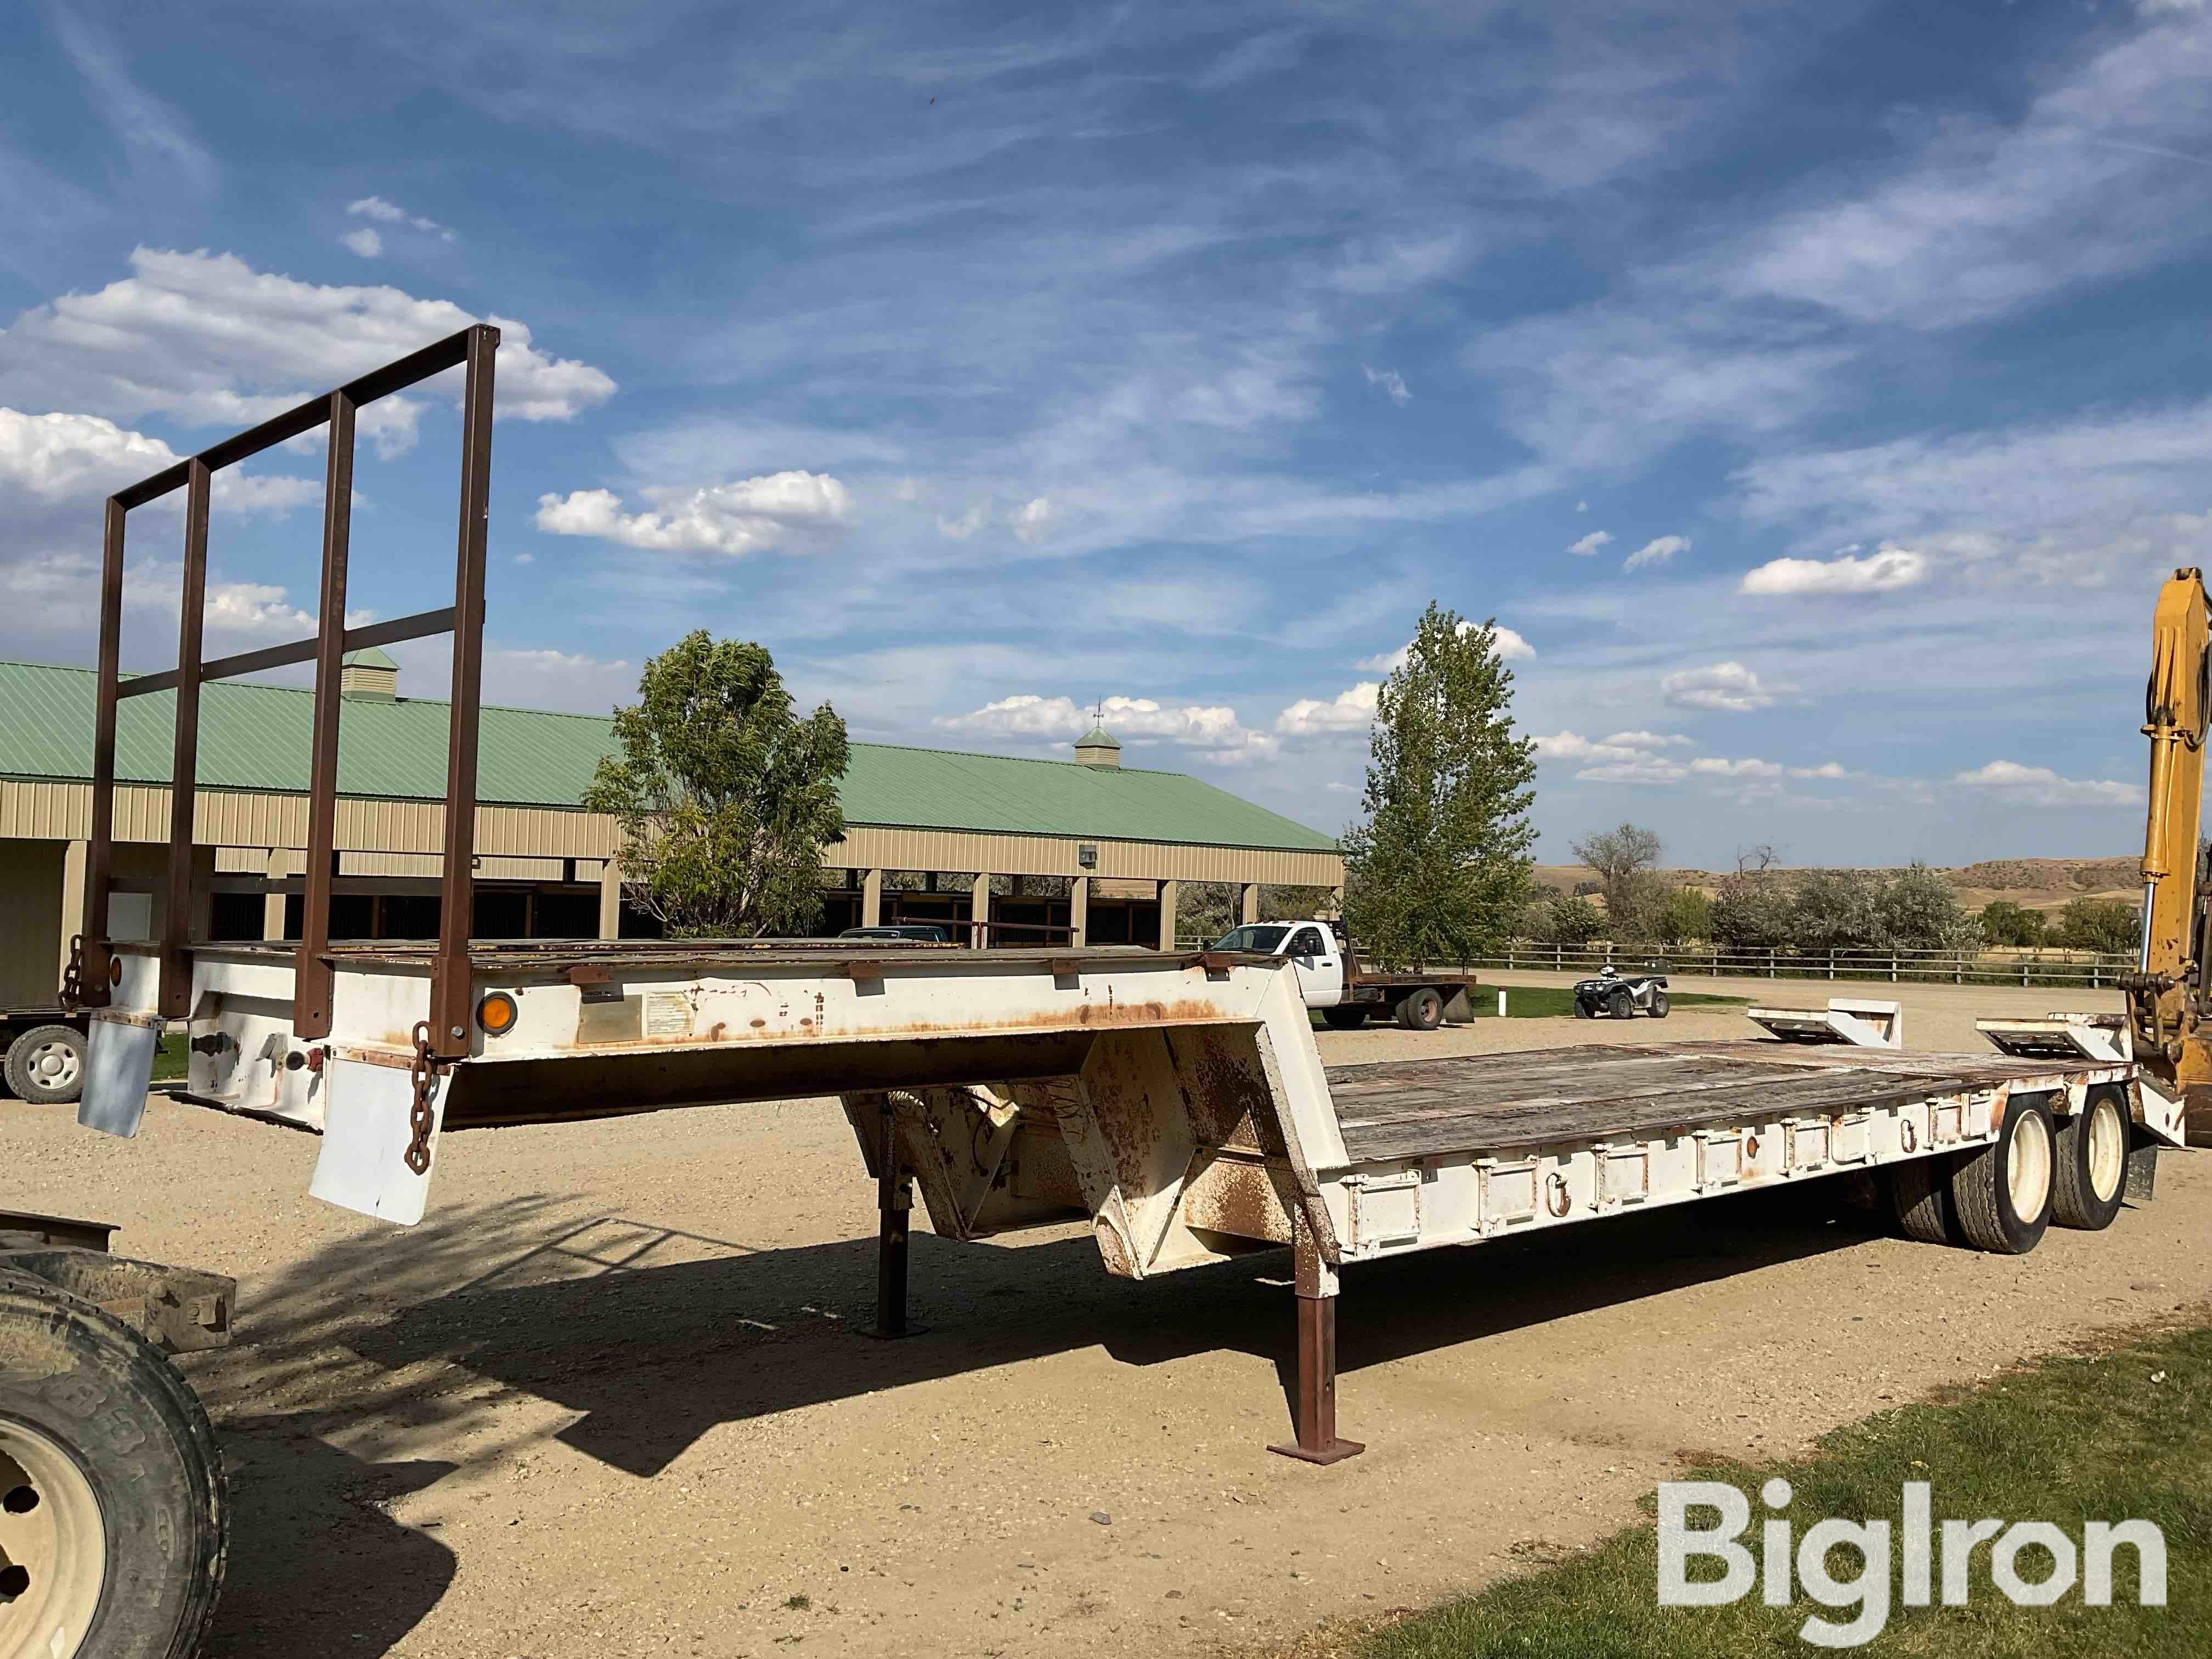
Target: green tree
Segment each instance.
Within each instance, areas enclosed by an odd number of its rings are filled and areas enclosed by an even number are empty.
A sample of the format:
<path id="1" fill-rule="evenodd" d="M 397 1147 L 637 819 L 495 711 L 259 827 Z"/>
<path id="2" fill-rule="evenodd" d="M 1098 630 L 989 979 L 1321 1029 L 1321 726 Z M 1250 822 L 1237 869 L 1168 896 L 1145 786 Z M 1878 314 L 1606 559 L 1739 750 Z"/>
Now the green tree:
<path id="1" fill-rule="evenodd" d="M 1736 950 L 1774 950 L 1790 944 L 1796 921 L 1794 898 L 1786 880 L 1775 867 L 1778 855 L 1771 844 L 1740 850 L 1735 871 L 1722 879 L 1712 908 L 1711 937 L 1718 943 Z"/>
<path id="2" fill-rule="evenodd" d="M 1992 945 L 2020 947 L 2039 945 L 2045 941 L 2045 920 L 2043 915 L 2007 900 L 1993 900 L 1980 913 L 1977 921 L 1983 941 Z"/>
<path id="3" fill-rule="evenodd" d="M 2140 909 L 2120 901 L 2080 899 L 2068 902 L 2058 917 L 2058 942 L 2068 948 L 2114 954 L 2132 954 L 2138 949 L 2140 939 Z"/>
<path id="4" fill-rule="evenodd" d="M 1877 898 L 1881 937 L 1877 943 L 1888 948 L 1971 951 L 1980 944 L 1981 935 L 1973 917 L 1966 912 L 1947 878 L 1917 860 L 1911 865 L 1880 880 Z"/>
<path id="5" fill-rule="evenodd" d="M 612 728 L 622 754 L 603 758 L 582 804 L 618 820 L 626 895 L 660 920 L 672 937 L 731 937 L 805 933 L 819 924 L 822 849 L 843 839 L 844 823 L 836 789 L 849 754 L 844 723 L 827 704 L 799 719 L 767 649 L 745 641 L 718 641 L 699 629 L 645 664 L 637 704 L 616 709 Z"/>
<path id="6" fill-rule="evenodd" d="M 1574 946 L 1587 945 L 1604 936 L 1607 927 L 1605 915 L 1589 897 L 1553 892 L 1532 908 L 1534 937 L 1541 941 Z"/>
<path id="7" fill-rule="evenodd" d="M 1660 910 L 1656 938 L 1668 945 L 1678 945 L 1689 941 L 1705 941 L 1713 938 L 1713 905 L 1701 889 L 1680 885 L 1669 890 Z"/>
<path id="8" fill-rule="evenodd" d="M 1262 921 L 1302 921 L 1324 915 L 1335 907 L 1334 890 L 1327 885 L 1270 884 L 1261 887 L 1260 914 Z"/>
<path id="9" fill-rule="evenodd" d="M 1602 886 L 1610 937 L 1617 943 L 1640 942 L 1659 937 L 1668 888 L 1652 871 L 1664 850 L 1663 841 L 1650 830 L 1625 823 L 1614 829 L 1593 833 L 1571 844 L 1577 860 L 1597 871 Z"/>
<path id="10" fill-rule="evenodd" d="M 1474 625 L 1431 602 L 1419 621 L 1404 665 L 1393 672 L 1378 692 L 1364 799 L 1364 821 L 1346 833 L 1346 920 L 1352 936 L 1384 964 L 1464 958 L 1483 952 L 1505 938 L 1521 911 L 1528 889 L 1535 831 L 1528 820 L 1535 769 L 1533 744 L 1516 735 L 1510 712 L 1512 676 L 1498 654 L 1493 622 Z"/>

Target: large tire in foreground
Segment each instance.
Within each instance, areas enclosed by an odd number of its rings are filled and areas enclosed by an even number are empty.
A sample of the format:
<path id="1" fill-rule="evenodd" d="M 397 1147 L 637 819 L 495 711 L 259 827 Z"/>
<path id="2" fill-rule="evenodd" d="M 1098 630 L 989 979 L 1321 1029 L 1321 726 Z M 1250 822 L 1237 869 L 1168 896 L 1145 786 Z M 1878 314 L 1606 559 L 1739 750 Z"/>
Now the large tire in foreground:
<path id="1" fill-rule="evenodd" d="M 5 1079 L 10 1091 L 20 1099 L 37 1104 L 60 1104 L 76 1101 L 81 1094 L 88 1046 L 84 1034 L 65 1024 L 46 1024 L 27 1030 L 8 1047 L 4 1065 Z"/>
<path id="2" fill-rule="evenodd" d="M 2124 1195 L 2130 1136 L 2130 1116 L 2122 1091 L 2112 1085 L 2091 1089 L 2081 1110 L 2069 1116 L 2058 1129 L 2055 1158 L 2052 1218 L 2061 1226 L 2095 1231 L 2109 1226 L 2120 1211 Z"/>
<path id="3" fill-rule="evenodd" d="M 2051 1218 L 2056 1145 L 2055 1127 L 2046 1099 L 2039 1095 L 2016 1095 L 2010 1097 L 1996 1140 L 1958 1155 L 1951 1178 L 1952 1197 L 1960 1230 L 1969 1243 L 1992 1253 L 2018 1255 L 2030 1251 L 2039 1243 Z"/>
<path id="4" fill-rule="evenodd" d="M 1912 1158 L 1890 1166 L 1888 1181 L 1895 1217 L 1905 1235 L 1919 1242 L 1942 1244 L 1954 1243 L 1960 1235 L 1952 1205 L 1949 1182 L 1951 1159 L 1945 1155 Z"/>
<path id="5" fill-rule="evenodd" d="M 223 1577 L 227 1545 L 226 1486 L 217 1444 L 204 1409 L 179 1373 L 150 1342 L 99 1309 L 34 1279 L 0 1273 L 0 1545 L 9 1561 L 0 1579 L 0 1659 L 191 1659 L 204 1645 Z"/>
<path id="6" fill-rule="evenodd" d="M 1399 1024 L 1406 1029 L 1416 1030 L 1435 1030 L 1442 1025 L 1443 1018 L 1443 1003 L 1440 994 L 1432 988 L 1424 988 L 1410 992 L 1396 1004 L 1395 1012 Z"/>

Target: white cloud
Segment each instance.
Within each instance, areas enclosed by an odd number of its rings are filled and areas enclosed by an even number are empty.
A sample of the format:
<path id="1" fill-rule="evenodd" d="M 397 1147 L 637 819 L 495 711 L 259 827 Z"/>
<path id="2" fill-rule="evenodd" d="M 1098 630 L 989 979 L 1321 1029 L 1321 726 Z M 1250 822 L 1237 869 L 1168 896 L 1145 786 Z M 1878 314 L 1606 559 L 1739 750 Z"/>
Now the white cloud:
<path id="1" fill-rule="evenodd" d="M 264 635 L 278 639 L 294 639 L 313 634 L 318 624 L 314 617 L 289 604 L 288 589 L 280 586 L 242 582 L 210 583 L 206 592 L 205 624 L 210 629 L 237 635 Z"/>
<path id="2" fill-rule="evenodd" d="M 1649 750 L 1691 745 L 1692 739 L 1681 734 L 1659 733 L 1638 730 L 1615 732 L 1601 740 L 1605 744 L 1629 749 Z"/>
<path id="3" fill-rule="evenodd" d="M 1030 501 L 1012 514 L 1011 520 L 1016 534 L 1024 543 L 1033 543 L 1044 534 L 1054 514 L 1054 508 L 1048 498 L 1040 496 Z"/>
<path id="4" fill-rule="evenodd" d="M 1793 766 L 1756 758 L 1731 759 L 1711 757 L 1696 758 L 1690 763 L 1692 774 L 1731 778 L 1814 780 L 1840 780 L 1861 775 L 1844 769 L 1839 763 L 1829 762 L 1815 766 Z"/>
<path id="5" fill-rule="evenodd" d="M 378 231 L 373 228 L 364 227 L 345 234 L 339 240 L 343 245 L 360 257 L 368 258 L 379 257 L 383 250 L 382 240 Z"/>
<path id="6" fill-rule="evenodd" d="M 436 235 L 441 240 L 450 241 L 456 240 L 456 232 L 426 216 L 416 215 L 381 197 L 371 196 L 350 203 L 345 210 L 349 216 L 364 216 L 388 224 L 405 223 L 420 231 Z M 346 238 L 347 245 L 353 246 L 352 238 Z"/>
<path id="7" fill-rule="evenodd" d="M 171 466 L 182 459 L 160 441 L 96 416 L 61 413 L 33 415 L 0 406 L 0 508 L 19 534 L 26 515 L 43 508 L 76 507 L 88 534 L 96 534 L 97 501 L 113 490 Z M 321 499 L 323 486 L 319 480 L 240 472 L 228 468 L 213 475 L 214 499 L 234 508 L 280 512 Z M 179 497 L 164 498 L 172 507 Z"/>
<path id="8" fill-rule="evenodd" d="M 54 8 L 44 14 L 46 23 L 93 92 L 89 105 L 124 147 L 133 168 L 151 179 L 174 180 L 198 191 L 211 191 L 217 182 L 216 165 L 184 113 L 145 89 L 129 73 L 119 46 L 71 8 Z"/>
<path id="9" fill-rule="evenodd" d="M 1412 396 L 1401 374 L 1395 370 L 1378 370 L 1371 366 L 1363 366 L 1367 384 L 1382 388 L 1395 404 L 1402 406 L 1410 402 Z"/>
<path id="10" fill-rule="evenodd" d="M 1271 752 L 1276 745 L 1273 737 L 1243 726 L 1231 706 L 1167 706 L 1153 699 L 1115 695 L 1102 700 L 1096 720 L 1117 738 L 1157 738 L 1212 752 L 1220 759 L 1243 751 Z M 1077 738 L 1091 730 L 1095 715 L 1066 696 L 1018 694 L 987 704 L 966 714 L 933 719 L 931 724 L 942 729 L 981 732 L 1000 735 Z"/>
<path id="11" fill-rule="evenodd" d="M 1954 784 L 1993 792 L 2002 799 L 2028 805 L 2047 807 L 2105 806 L 2131 806 L 2142 804 L 2145 792 L 2141 785 L 2120 781 L 2069 780 L 2047 767 L 2027 766 L 1999 758 L 1972 771 L 1958 773 L 1952 781 Z"/>
<path id="12" fill-rule="evenodd" d="M 1771 705 L 1776 699 L 1753 671 L 1737 661 L 1727 661 L 1702 667 L 1674 672 L 1662 677 L 1660 689 L 1666 702 L 1675 707 L 1693 709 L 1738 713 L 1749 712 Z"/>
<path id="13" fill-rule="evenodd" d="M 1846 551 L 1826 560 L 1780 557 L 1745 573 L 1739 591 L 1759 595 L 1862 594 L 1889 592 L 1916 585 L 1926 580 L 1929 561 L 1918 551 L 1885 543 L 1876 553 L 1858 557 Z"/>
<path id="14" fill-rule="evenodd" d="M 978 502 L 956 520 L 941 515 L 936 519 L 936 526 L 940 535 L 949 539 L 964 540 L 971 537 L 984 526 L 989 516 L 988 502 Z"/>
<path id="15" fill-rule="evenodd" d="M 1278 732 L 1297 735 L 1314 735 L 1366 730 L 1374 718 L 1380 684 L 1372 681 L 1358 683 L 1327 702 L 1304 698 L 1283 708 L 1273 723 Z"/>
<path id="16" fill-rule="evenodd" d="M 599 537 L 644 550 L 738 555 L 772 549 L 804 552 L 805 540 L 835 532 L 847 517 L 850 499 L 843 483 L 830 476 L 793 471 L 696 489 L 658 488 L 643 491 L 651 510 L 625 513 L 620 497 L 606 489 L 541 495 L 534 520 L 538 529 L 555 534 Z"/>
<path id="17" fill-rule="evenodd" d="M 896 484 L 893 492 L 896 499 L 902 502 L 913 502 L 919 497 L 919 489 L 916 480 L 911 477 L 903 477 Z"/>
<path id="18" fill-rule="evenodd" d="M 1538 653 L 1524 637 L 1510 628 L 1492 624 L 1494 650 L 1501 661 L 1533 659 Z M 1405 667 L 1410 658 L 1411 642 L 1395 651 L 1359 660 L 1355 666 L 1370 672 L 1388 674 Z M 1462 636 L 1474 630 L 1477 624 L 1462 619 L 1457 631 Z"/>
<path id="19" fill-rule="evenodd" d="M 1575 776 L 1578 781 L 1622 783 L 1674 783 L 1687 778 L 1690 770 L 1683 761 L 1660 751 L 1687 744 L 1690 740 L 1679 735 L 1636 732 L 1618 732 L 1595 741 L 1569 729 L 1532 738 L 1539 762 L 1577 764 Z"/>
<path id="20" fill-rule="evenodd" d="M 1595 556 L 1615 538 L 1610 532 L 1601 530 L 1588 533 L 1569 545 L 1566 550 L 1570 554 L 1584 556 Z"/>
<path id="21" fill-rule="evenodd" d="M 1692 544 L 1687 537 L 1669 534 L 1655 538 L 1629 555 L 1623 563 L 1623 571 L 1633 571 L 1649 565 L 1668 562 L 1679 553 L 1688 550 Z"/>
<path id="22" fill-rule="evenodd" d="M 419 299 L 391 286 L 321 285 L 254 270 L 234 255 L 140 249 L 130 256 L 134 274 L 90 294 L 69 294 L 21 314 L 0 336 L 0 400 L 22 406 L 82 410 L 117 420 L 156 412 L 193 425 L 245 426 L 478 320 L 451 301 Z M 617 388 L 603 371 L 576 360 L 554 358 L 537 349 L 526 324 L 490 317 L 503 332 L 497 363 L 499 415 L 528 420 L 564 420 L 606 400 Z M 419 403 L 401 395 L 364 409 L 361 425 L 388 454 L 411 444 Z M 439 380 L 459 386 L 459 370 Z"/>

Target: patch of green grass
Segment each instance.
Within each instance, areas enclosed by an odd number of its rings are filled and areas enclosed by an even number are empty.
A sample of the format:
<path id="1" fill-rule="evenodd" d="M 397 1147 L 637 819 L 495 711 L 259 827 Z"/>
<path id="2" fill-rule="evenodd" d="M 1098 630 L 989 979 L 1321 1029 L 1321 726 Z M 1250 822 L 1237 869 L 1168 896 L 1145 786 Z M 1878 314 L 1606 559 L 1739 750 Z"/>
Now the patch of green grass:
<path id="1" fill-rule="evenodd" d="M 1570 987 L 1506 987 L 1508 1018 L 1551 1018 L 1572 1016 L 1575 1000 Z M 1748 1006 L 1748 999 L 1692 993 L 1668 991 L 1670 1005 L 1676 1011 L 1698 1007 L 1741 1007 Z M 1497 1017 L 1496 994 L 1499 987 L 1480 987 L 1471 998 L 1476 1018 Z"/>
<path id="2" fill-rule="evenodd" d="M 188 1036 L 180 1031 L 164 1034 L 160 1040 L 151 1075 L 152 1080 L 158 1083 L 185 1080 L 188 1069 Z"/>
<path id="3" fill-rule="evenodd" d="M 1682 1478 L 1727 1481 L 1749 1498 L 1752 1522 L 1741 1540 L 1757 1556 L 1763 1482 L 1779 1474 L 1795 1488 L 1785 1517 L 1796 1540 L 1818 1518 L 1890 1521 L 1892 1604 L 1886 1628 L 1857 1651 L 1875 1656 L 2053 1656 L 2203 1655 L 2212 1645 L 2212 1327 L 2160 1334 L 2114 1353 L 2057 1358 L 1948 1400 L 1898 1408 L 1826 1436 L 1808 1459 L 1766 1466 L 1716 1462 Z M 1352 1649 L 1364 1659 L 1736 1659 L 1737 1655 L 1811 1655 L 1797 1632 L 1808 1615 L 1848 1621 L 1853 1610 L 1821 1608 L 1797 1586 L 1793 1607 L 1766 1608 L 1757 1590 L 1729 1607 L 1668 1608 L 1656 1603 L 1656 1530 L 1649 1523 L 1626 1530 L 1571 1562 L 1504 1583 L 1390 1626 Z M 2135 1550 L 2115 1553 L 2112 1607 L 2085 1607 L 2080 1582 L 2051 1607 L 2016 1607 L 1990 1582 L 1988 1546 L 1973 1553 L 1966 1606 L 1907 1608 L 1900 1604 L 1900 1495 L 1905 1482 L 1929 1481 L 1938 1539 L 1944 1518 L 2050 1521 L 2080 1546 L 2085 1521 L 2150 1520 L 2163 1531 L 2167 1554 L 2167 1606 L 2137 1605 Z M 2021 1577 L 2036 1583 L 2052 1570 L 2050 1553 L 2032 1545 L 2017 1559 Z M 1858 1575 L 1859 1558 L 1846 1546 L 1830 1555 L 1829 1569 L 1846 1583 Z M 1692 1579 L 1718 1577 L 1718 1562 L 1692 1560 Z M 1692 1526 L 1711 1524 L 1706 1511 L 1692 1513 Z"/>

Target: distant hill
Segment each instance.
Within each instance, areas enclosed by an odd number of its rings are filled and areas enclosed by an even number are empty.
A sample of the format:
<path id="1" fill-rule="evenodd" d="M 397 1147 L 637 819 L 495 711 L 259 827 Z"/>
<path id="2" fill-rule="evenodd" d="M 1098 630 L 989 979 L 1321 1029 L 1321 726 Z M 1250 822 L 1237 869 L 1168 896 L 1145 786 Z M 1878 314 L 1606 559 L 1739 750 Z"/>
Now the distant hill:
<path id="1" fill-rule="evenodd" d="M 2131 856 L 1996 860 L 1942 871 L 1966 908 L 1977 910 L 2000 898 L 2034 910 L 2055 911 L 2080 898 L 2112 899 L 2135 903 L 2139 896 L 2136 859 Z M 1537 866 L 1534 874 L 1540 886 L 1570 894 L 1577 884 L 1597 882 L 1596 872 L 1582 866 Z M 1658 872 L 1671 884 L 1716 892 L 1723 872 L 1692 869 L 1668 869 Z M 1784 878 L 1811 872 L 1813 867 L 1777 869 Z"/>

